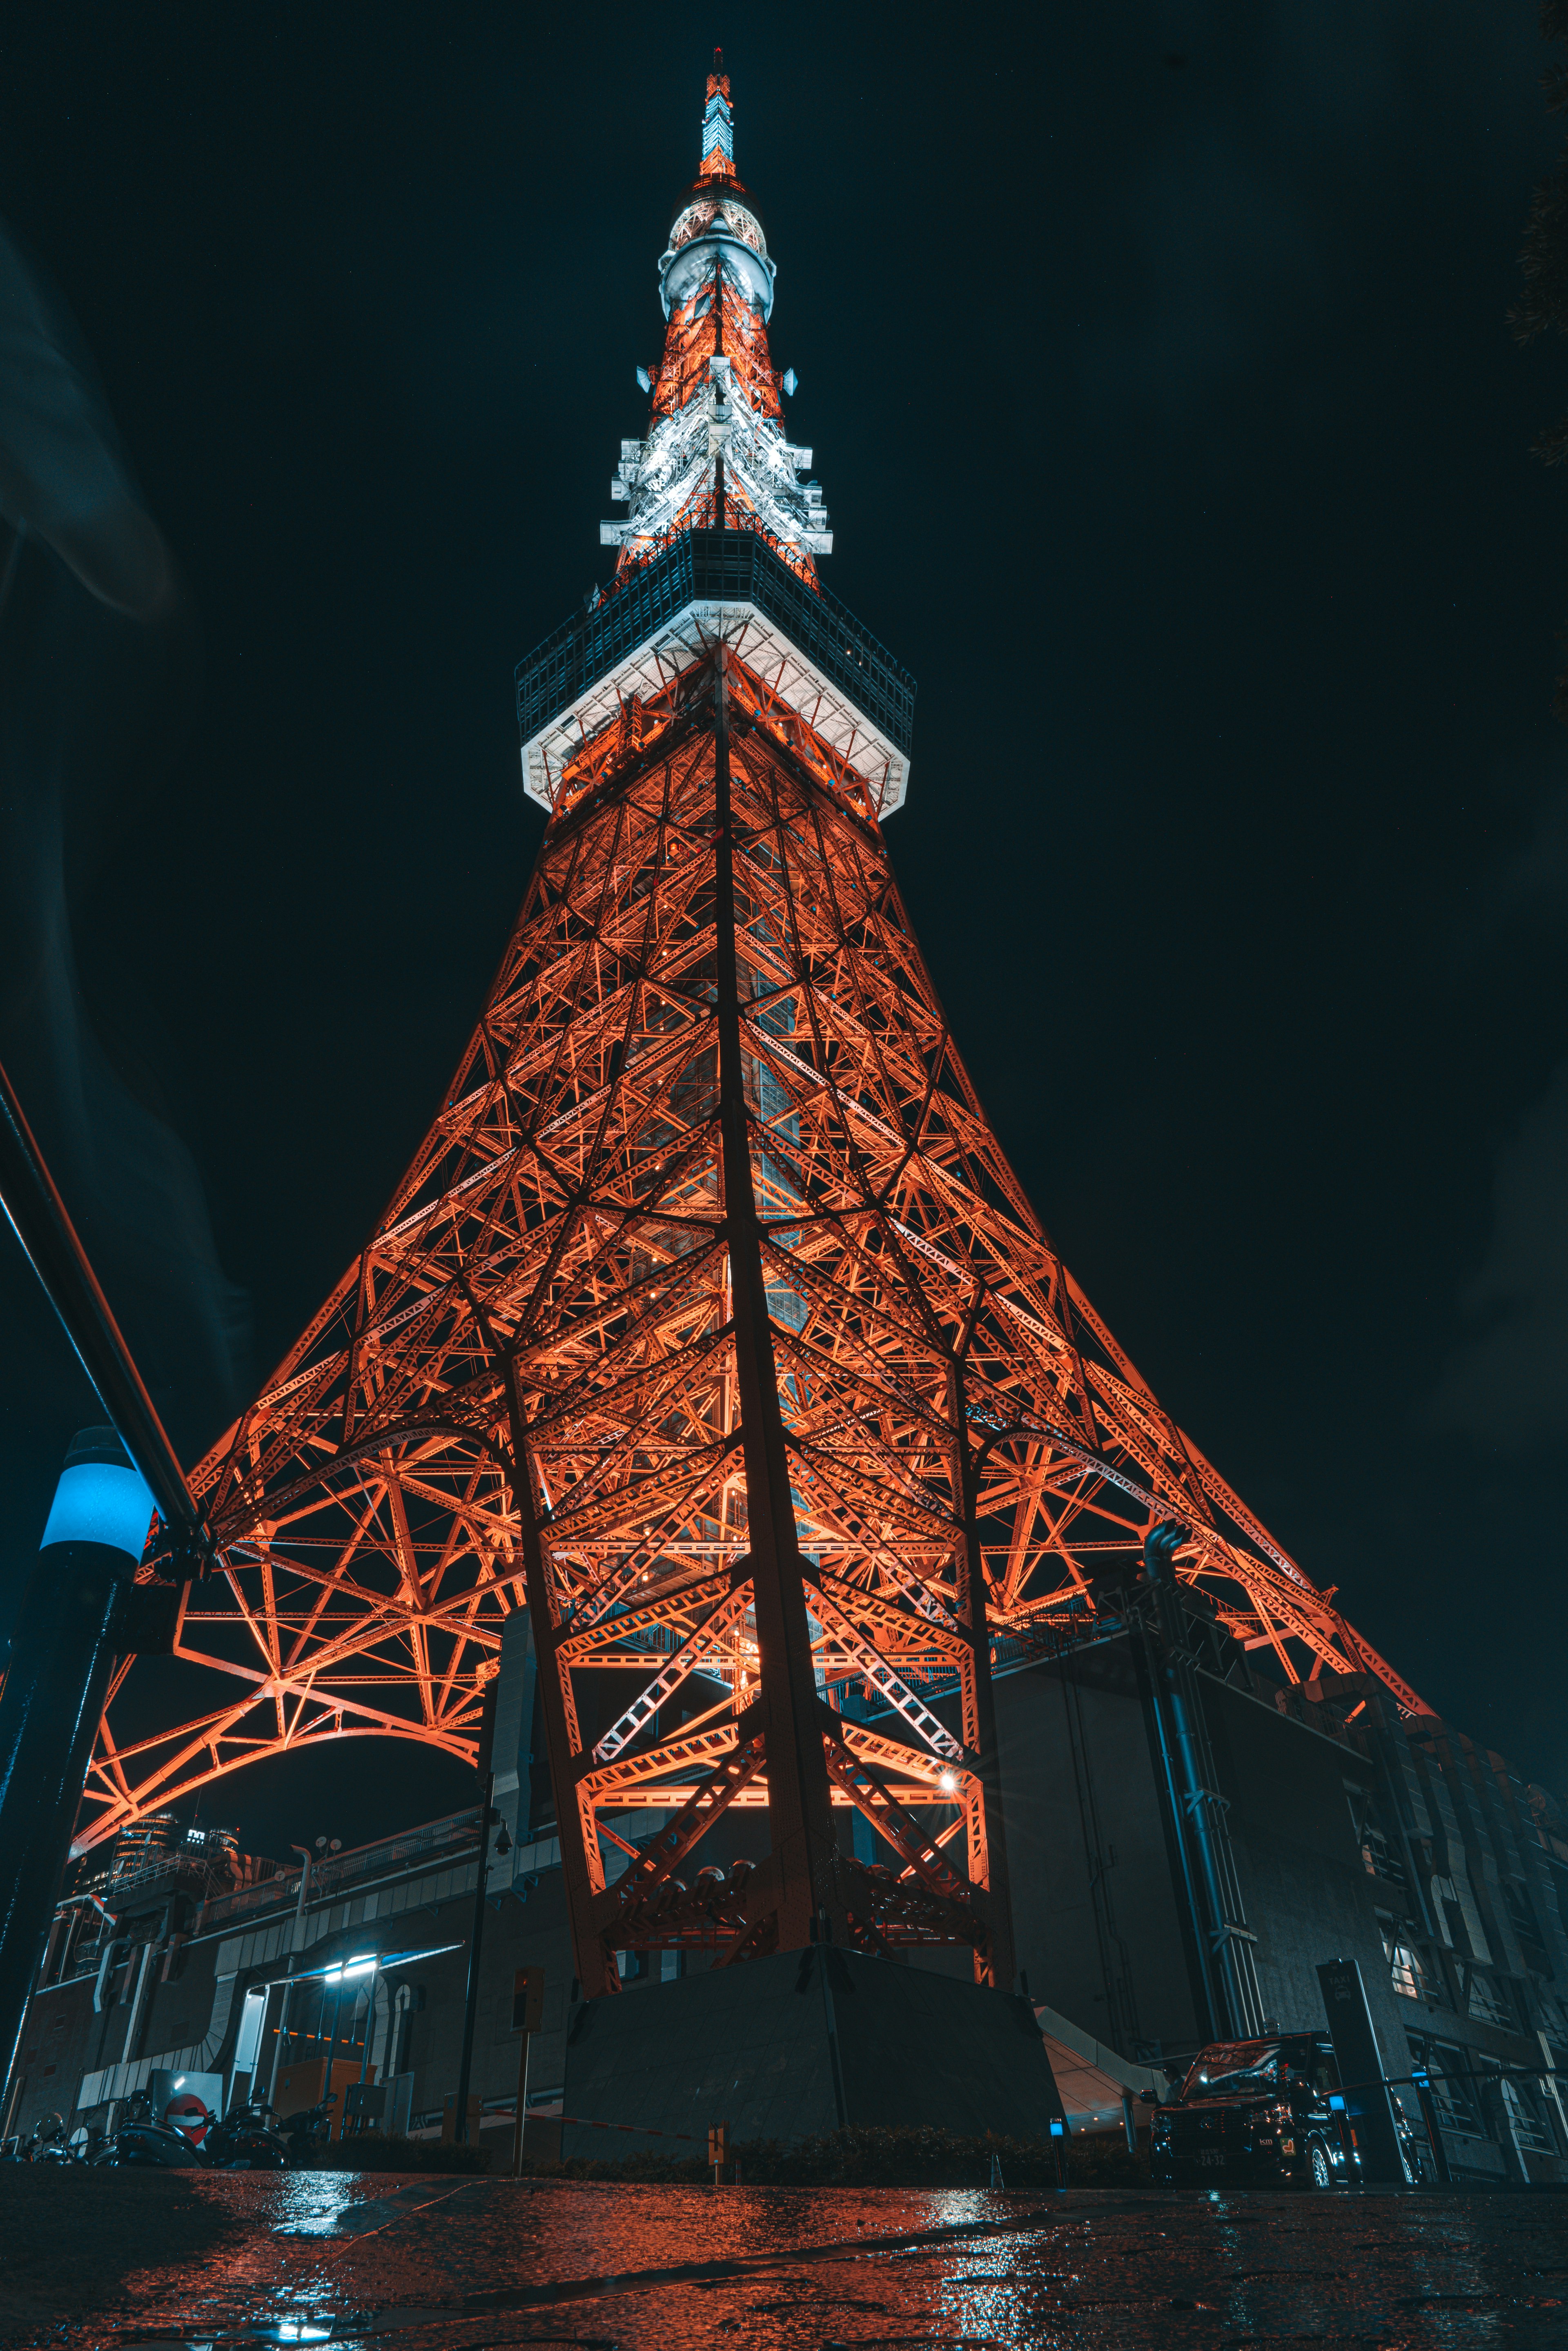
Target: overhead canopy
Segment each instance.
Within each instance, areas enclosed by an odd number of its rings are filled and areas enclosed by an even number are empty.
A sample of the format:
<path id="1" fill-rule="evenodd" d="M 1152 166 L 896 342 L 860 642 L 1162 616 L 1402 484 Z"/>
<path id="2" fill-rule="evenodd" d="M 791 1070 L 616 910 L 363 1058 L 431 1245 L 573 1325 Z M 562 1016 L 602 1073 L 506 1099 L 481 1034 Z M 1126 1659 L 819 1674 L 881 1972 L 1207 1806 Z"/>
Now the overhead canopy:
<path id="1" fill-rule="evenodd" d="M 1163 2098 L 1168 2095 L 1167 2077 L 1162 2069 L 1133 2064 L 1044 2004 L 1033 2005 L 1071 2133 L 1088 2134 L 1123 2128 L 1124 2094 L 1138 2098 Z"/>

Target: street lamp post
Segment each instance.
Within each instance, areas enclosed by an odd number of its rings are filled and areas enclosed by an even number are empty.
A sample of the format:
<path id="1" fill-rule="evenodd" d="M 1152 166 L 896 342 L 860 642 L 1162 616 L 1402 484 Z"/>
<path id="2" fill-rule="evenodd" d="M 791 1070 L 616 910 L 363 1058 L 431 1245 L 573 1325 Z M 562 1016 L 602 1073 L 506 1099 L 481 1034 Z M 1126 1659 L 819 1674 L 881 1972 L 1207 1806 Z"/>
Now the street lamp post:
<path id="1" fill-rule="evenodd" d="M 311 1874 L 311 1855 L 308 1848 L 291 1844 L 290 1849 L 302 1855 L 301 1877 L 296 1908 L 293 1934 L 287 1966 L 288 1978 L 292 1979 L 298 1965 L 298 1955 L 302 1948 L 304 1916 Z M 268 2105 L 275 2107 L 278 2077 L 290 2014 L 293 1986 L 291 1980 L 284 1983 L 267 2094 Z"/>
<path id="2" fill-rule="evenodd" d="M 467 2108 L 476 2019 L 481 1950 L 486 1896 L 491 1825 L 498 1816 L 493 1809 L 494 1771 L 486 1772 L 483 1802 L 480 1808 L 480 1832 L 475 1907 L 465 2008 L 464 2030 L 455 2117 L 455 2137 L 457 2144 L 467 2144 Z"/>

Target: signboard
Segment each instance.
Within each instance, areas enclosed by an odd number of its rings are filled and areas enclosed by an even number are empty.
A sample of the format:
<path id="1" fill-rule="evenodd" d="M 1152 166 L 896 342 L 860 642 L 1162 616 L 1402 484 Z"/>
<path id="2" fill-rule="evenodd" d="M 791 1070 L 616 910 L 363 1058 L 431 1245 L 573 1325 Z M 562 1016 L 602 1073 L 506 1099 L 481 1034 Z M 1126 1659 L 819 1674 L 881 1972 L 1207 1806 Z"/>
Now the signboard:
<path id="1" fill-rule="evenodd" d="M 518 1968 L 515 1971 L 511 2031 L 531 2033 L 541 2029 L 545 1980 L 545 1971 L 542 1966 Z"/>
<path id="2" fill-rule="evenodd" d="M 1321 1963 L 1317 1971 L 1352 2135 L 1360 2158 L 1362 2180 L 1371 2183 L 1404 2185 L 1406 2176 L 1384 2076 L 1382 2055 L 1377 2043 L 1358 1963 L 1352 1959 Z"/>

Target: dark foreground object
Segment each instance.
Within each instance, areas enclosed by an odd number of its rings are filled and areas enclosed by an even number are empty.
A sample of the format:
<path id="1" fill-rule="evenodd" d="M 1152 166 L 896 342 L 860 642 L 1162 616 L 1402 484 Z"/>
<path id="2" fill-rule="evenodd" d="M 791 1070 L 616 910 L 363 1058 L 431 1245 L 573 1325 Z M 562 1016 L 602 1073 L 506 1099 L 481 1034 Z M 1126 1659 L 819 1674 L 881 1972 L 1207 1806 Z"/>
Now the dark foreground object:
<path id="1" fill-rule="evenodd" d="M 1043 2137 L 1062 2107 L 1030 2003 L 951 1978 L 826 1946 L 814 1947 L 580 2004 L 568 2029 L 565 2114 L 646 2132 L 645 2145 L 683 2152 L 683 2138 L 703 2145 L 710 2124 L 728 2122 L 733 2140 L 791 2140 L 852 2126 L 912 2126 L 929 2121 L 956 2133 Z M 565 2126 L 563 2158 L 603 2155 L 605 2132 Z"/>
<path id="2" fill-rule="evenodd" d="M 1416 2184 L 1423 2175 L 1419 2150 L 1402 2114 L 1396 2121 L 1385 2086 L 1372 2079 L 1345 2094 L 1333 2041 L 1301 2033 L 1211 2045 L 1198 2053 L 1176 2100 L 1156 2108 L 1152 2126 L 1152 2179 L 1161 2187 L 1303 2185 L 1316 2189 Z M 1347 1975 L 1364 2015 L 1365 2004 L 1357 1970 L 1338 1962 L 1333 1973 Z M 1373 2041 L 1369 2061 L 1375 2074 L 1381 2063 Z"/>
<path id="3" fill-rule="evenodd" d="M 154 2342 L 263 2351 L 281 2342 L 355 2343 L 371 2351 L 475 2351 L 529 2342 L 635 2351 L 780 2351 L 927 2345 L 947 2351 L 1141 2351 L 1145 2345 L 1237 2351 L 1309 2342 L 1316 2350 L 1515 2345 L 1540 2351 L 1568 2345 L 1568 2208 L 1560 2195 L 1166 2193 L 736 2189 L 275 2174 L 56 2175 L 20 2168 L 0 2181 L 0 2339 L 83 2351 Z"/>

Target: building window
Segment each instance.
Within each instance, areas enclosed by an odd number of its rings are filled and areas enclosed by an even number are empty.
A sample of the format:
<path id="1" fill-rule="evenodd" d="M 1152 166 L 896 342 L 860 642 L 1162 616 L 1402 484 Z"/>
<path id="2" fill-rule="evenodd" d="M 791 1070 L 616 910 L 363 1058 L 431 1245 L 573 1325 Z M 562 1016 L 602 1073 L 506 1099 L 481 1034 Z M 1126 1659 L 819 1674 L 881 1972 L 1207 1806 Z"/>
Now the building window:
<path id="1" fill-rule="evenodd" d="M 1534 1916 L 1525 1886 L 1514 1878 L 1504 1876 L 1500 1882 L 1504 1904 L 1516 1934 L 1533 1942 L 1540 1948 L 1542 1942 L 1542 1933 Z"/>
<path id="2" fill-rule="evenodd" d="M 1479 1968 L 1471 1970 L 1467 2011 L 1471 2017 L 1511 2032 L 1518 2030 L 1518 2022 L 1504 1988 Z"/>
<path id="3" fill-rule="evenodd" d="M 1502 2076 L 1500 2085 L 1511 2130 L 1518 2145 L 1525 2151 L 1554 2156 L 1558 2151 L 1536 2093 L 1536 2086 L 1532 2082 Z"/>
<path id="4" fill-rule="evenodd" d="M 1370 1792 L 1347 1784 L 1346 1791 L 1355 1834 L 1366 1873 L 1384 1882 L 1396 1886 L 1405 1884 L 1405 1872 L 1396 1845 L 1385 1832 Z"/>
<path id="5" fill-rule="evenodd" d="M 1412 2043 L 1413 2053 L 1427 2068 L 1431 2095 L 1442 2129 L 1460 2137 L 1485 2137 L 1472 2082 L 1468 2077 L 1471 2062 L 1463 2051 L 1449 2044 L 1415 2040 Z"/>
<path id="6" fill-rule="evenodd" d="M 1385 1926 L 1383 1931 L 1384 1950 L 1389 1964 L 1393 1988 L 1397 1994 L 1414 2000 L 1425 1999 L 1427 1991 L 1425 1969 L 1420 1955 L 1413 1946 L 1396 1939 L 1390 1927 Z"/>

